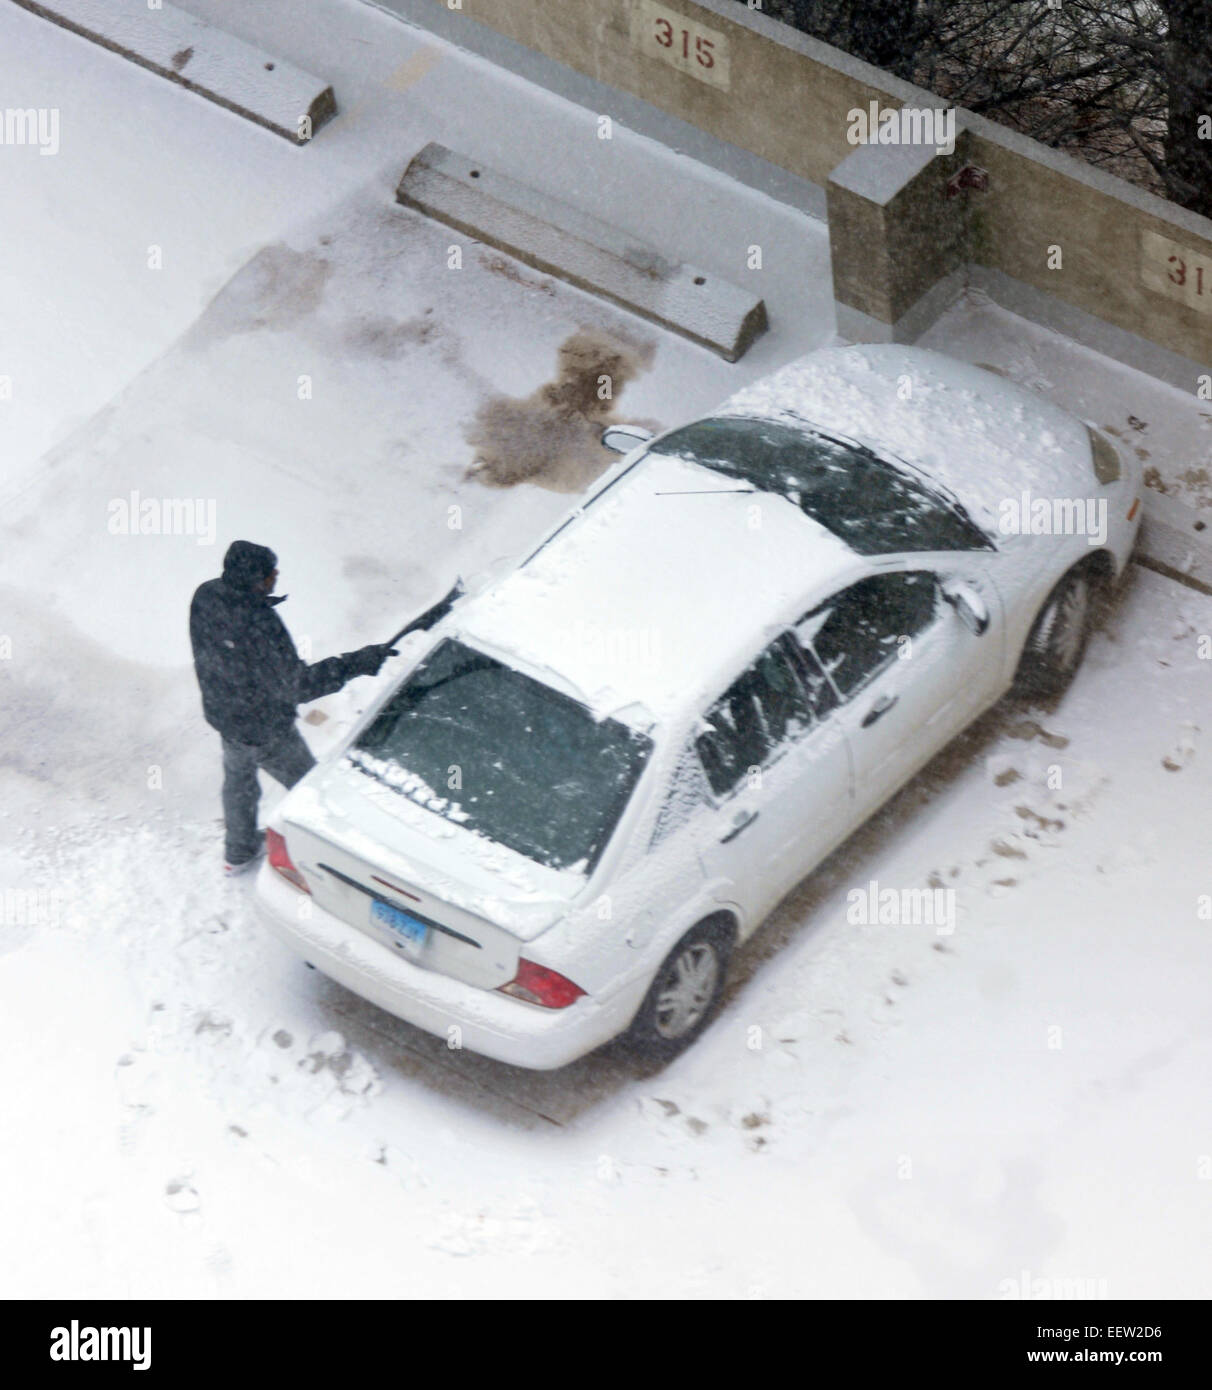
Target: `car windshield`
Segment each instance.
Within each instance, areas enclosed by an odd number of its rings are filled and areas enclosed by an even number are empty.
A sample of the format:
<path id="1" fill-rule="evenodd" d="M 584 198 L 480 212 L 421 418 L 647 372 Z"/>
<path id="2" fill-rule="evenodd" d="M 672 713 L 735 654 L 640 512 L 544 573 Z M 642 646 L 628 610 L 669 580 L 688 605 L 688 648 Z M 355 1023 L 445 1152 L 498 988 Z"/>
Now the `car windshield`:
<path id="1" fill-rule="evenodd" d="M 954 550 L 987 550 L 995 548 L 959 504 L 931 490 L 924 482 L 861 446 L 836 439 L 808 428 L 748 417 L 716 417 L 698 421 L 660 439 L 651 446 L 650 453 L 683 457 L 727 476 L 751 484 L 756 490 L 785 496 L 811 518 L 863 555 Z"/>
<path id="2" fill-rule="evenodd" d="M 651 751 L 651 739 L 612 718 L 596 719 L 586 706 L 480 652 L 449 638 L 437 646 L 395 693 L 347 755 L 363 771 L 434 812 L 549 867 L 590 872 L 613 831 Z"/>

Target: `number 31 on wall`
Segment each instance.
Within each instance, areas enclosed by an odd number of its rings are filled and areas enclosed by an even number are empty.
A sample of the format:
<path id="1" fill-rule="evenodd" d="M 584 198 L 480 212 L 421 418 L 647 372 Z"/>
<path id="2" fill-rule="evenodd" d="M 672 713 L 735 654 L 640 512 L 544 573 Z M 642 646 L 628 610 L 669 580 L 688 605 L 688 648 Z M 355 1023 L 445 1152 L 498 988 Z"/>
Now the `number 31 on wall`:
<path id="1" fill-rule="evenodd" d="M 631 34 L 633 47 L 711 85 L 728 90 L 730 81 L 728 39 L 722 32 L 707 27 L 650 0 L 642 0 L 632 9 Z"/>
<path id="2" fill-rule="evenodd" d="M 1212 314 L 1212 254 L 1190 246 L 1184 246 L 1150 230 L 1144 230 L 1141 239 L 1141 280 L 1146 287 L 1201 312 Z"/>

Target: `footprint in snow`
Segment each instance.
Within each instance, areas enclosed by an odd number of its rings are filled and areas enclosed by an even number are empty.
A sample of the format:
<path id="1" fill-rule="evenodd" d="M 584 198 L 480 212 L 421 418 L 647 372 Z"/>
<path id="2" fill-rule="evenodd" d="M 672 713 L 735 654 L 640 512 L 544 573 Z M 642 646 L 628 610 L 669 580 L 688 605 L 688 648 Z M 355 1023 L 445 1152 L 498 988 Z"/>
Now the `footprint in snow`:
<path id="1" fill-rule="evenodd" d="M 170 1180 L 165 1187 L 165 1202 L 171 1209 L 179 1214 L 188 1214 L 196 1212 L 200 1209 L 200 1196 L 187 1176 Z"/>
<path id="2" fill-rule="evenodd" d="M 1173 752 L 1162 759 L 1162 766 L 1169 771 L 1178 771 L 1191 763 L 1195 754 L 1199 731 L 1199 726 L 1192 722 L 1186 721 L 1180 725 L 1180 735 Z"/>
<path id="3" fill-rule="evenodd" d="M 1008 726 L 1005 732 L 1008 737 L 1021 741 L 1039 741 L 1049 748 L 1062 749 L 1068 747 L 1070 740 L 1065 736 L 1052 733 L 1046 730 L 1035 720 L 1029 718 L 1020 720 Z"/>

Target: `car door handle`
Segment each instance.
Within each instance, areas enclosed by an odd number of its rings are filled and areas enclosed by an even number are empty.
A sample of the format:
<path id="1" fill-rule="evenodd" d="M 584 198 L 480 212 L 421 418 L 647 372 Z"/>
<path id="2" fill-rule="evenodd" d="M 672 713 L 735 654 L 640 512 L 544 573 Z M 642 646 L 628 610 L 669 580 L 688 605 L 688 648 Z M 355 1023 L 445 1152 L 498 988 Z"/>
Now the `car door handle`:
<path id="1" fill-rule="evenodd" d="M 861 726 L 865 728 L 872 725 L 892 708 L 897 702 L 898 696 L 883 695 L 875 702 L 862 719 Z"/>
<path id="2" fill-rule="evenodd" d="M 755 811 L 739 812 L 733 822 L 732 830 L 720 838 L 720 843 L 727 843 L 735 838 L 757 819 L 759 813 Z"/>

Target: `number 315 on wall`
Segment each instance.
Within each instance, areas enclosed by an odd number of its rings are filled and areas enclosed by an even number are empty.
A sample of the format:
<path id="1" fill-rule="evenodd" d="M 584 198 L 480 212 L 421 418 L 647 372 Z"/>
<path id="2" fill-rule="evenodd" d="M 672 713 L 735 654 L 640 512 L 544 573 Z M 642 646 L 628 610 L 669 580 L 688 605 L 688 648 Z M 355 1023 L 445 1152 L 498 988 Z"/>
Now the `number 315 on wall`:
<path id="1" fill-rule="evenodd" d="M 727 91 L 730 83 L 728 40 L 723 33 L 700 24 L 651 0 L 640 0 L 632 10 L 631 35 L 633 45 L 646 55 L 659 59 L 698 79 Z"/>

